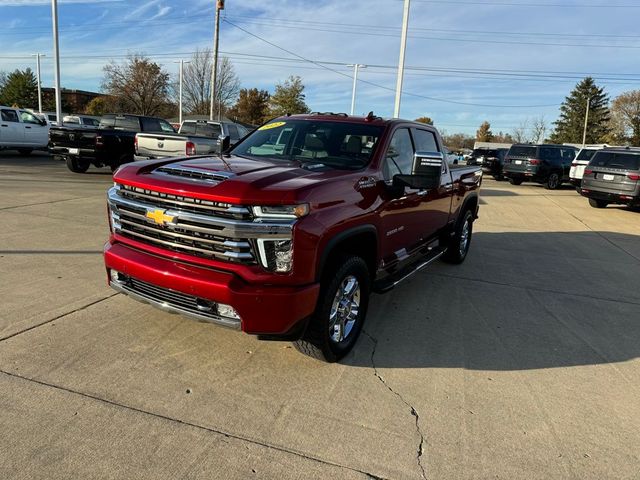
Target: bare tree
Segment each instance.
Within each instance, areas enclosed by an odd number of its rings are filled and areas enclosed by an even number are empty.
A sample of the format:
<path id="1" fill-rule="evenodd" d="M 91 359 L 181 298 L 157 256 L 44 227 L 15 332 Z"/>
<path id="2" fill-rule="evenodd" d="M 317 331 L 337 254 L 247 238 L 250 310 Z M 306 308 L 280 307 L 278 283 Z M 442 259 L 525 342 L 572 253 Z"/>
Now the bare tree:
<path id="1" fill-rule="evenodd" d="M 184 69 L 183 88 L 184 104 L 185 110 L 193 114 L 204 115 L 208 114 L 210 109 L 211 81 L 211 76 L 213 65 L 212 53 L 210 49 L 196 51 L 191 58 L 190 63 L 186 64 Z M 218 114 L 220 110 L 225 111 L 233 105 L 240 91 L 240 82 L 231 62 L 227 57 L 220 57 L 218 65 L 216 96 L 214 107 L 214 115 Z"/>
<path id="2" fill-rule="evenodd" d="M 171 109 L 169 96 L 170 76 L 161 66 L 143 55 L 135 54 L 128 57 L 124 63 L 120 64 L 113 61 L 104 67 L 104 77 L 102 86 L 106 93 L 114 99 L 117 107 L 125 112 L 146 115 L 160 115 Z"/>
<path id="3" fill-rule="evenodd" d="M 535 143 L 543 143 L 545 139 L 545 135 L 548 128 L 543 114 L 539 117 L 533 119 L 531 130 L 531 141 Z"/>
<path id="4" fill-rule="evenodd" d="M 529 130 L 528 123 L 528 119 L 525 119 L 520 123 L 518 127 L 514 128 L 512 134 L 513 141 L 516 143 L 526 143 L 529 141 L 528 130 Z"/>

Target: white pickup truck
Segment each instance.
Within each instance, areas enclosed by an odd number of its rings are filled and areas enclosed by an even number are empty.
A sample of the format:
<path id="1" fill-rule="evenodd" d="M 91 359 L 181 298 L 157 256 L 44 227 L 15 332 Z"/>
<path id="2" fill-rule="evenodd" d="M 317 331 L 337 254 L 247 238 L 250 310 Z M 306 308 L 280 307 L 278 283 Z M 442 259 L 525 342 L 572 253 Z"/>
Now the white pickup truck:
<path id="1" fill-rule="evenodd" d="M 0 106 L 0 149 L 16 150 L 22 155 L 29 155 L 33 150 L 38 149 L 45 150 L 48 144 L 49 124 L 44 120 L 40 119 L 28 111 L 10 107 Z"/>
<path id="2" fill-rule="evenodd" d="M 229 136 L 231 146 L 248 134 L 248 130 L 240 124 L 205 120 L 184 120 L 177 134 L 140 133 L 136 134 L 135 143 L 136 159 L 149 159 L 184 156 L 205 155 L 219 153 L 220 147 L 219 136 Z"/>

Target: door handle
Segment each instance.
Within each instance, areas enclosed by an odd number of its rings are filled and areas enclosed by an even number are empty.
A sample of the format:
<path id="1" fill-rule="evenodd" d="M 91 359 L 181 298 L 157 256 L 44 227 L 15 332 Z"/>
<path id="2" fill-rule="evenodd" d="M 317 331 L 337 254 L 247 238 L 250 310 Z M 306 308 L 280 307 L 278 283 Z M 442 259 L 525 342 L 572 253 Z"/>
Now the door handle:
<path id="1" fill-rule="evenodd" d="M 8 125 L 4 124 L 2 124 L 1 127 L 8 127 Z"/>
<path id="2" fill-rule="evenodd" d="M 28 126 L 25 126 L 25 129 L 30 129 L 33 127 Z"/>

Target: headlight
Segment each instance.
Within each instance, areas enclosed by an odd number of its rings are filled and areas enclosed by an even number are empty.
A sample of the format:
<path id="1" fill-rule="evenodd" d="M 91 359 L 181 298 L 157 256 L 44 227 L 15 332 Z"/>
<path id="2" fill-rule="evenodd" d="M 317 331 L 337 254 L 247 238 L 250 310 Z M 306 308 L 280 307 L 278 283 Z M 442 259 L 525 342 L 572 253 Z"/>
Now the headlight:
<path id="1" fill-rule="evenodd" d="M 283 273 L 291 271 L 293 256 L 293 243 L 291 239 L 276 239 L 272 240 L 262 239 L 258 239 L 258 249 L 262 266 L 272 271 Z"/>
<path id="2" fill-rule="evenodd" d="M 297 205 L 286 205 L 264 206 L 257 206 L 253 207 L 253 213 L 257 218 L 292 219 L 304 217 L 309 213 L 309 204 L 299 204 Z"/>

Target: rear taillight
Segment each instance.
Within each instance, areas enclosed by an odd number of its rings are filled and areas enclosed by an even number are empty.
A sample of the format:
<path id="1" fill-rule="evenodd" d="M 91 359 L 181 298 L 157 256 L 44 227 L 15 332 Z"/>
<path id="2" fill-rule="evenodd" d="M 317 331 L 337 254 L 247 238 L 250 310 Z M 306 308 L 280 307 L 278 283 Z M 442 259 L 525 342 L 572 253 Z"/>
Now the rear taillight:
<path id="1" fill-rule="evenodd" d="M 593 173 L 593 170 L 591 169 L 585 169 L 584 171 L 584 175 L 589 175 Z"/>
<path id="2" fill-rule="evenodd" d="M 104 145 L 103 141 L 103 137 L 101 135 L 97 135 L 95 138 L 95 145 L 98 146 L 102 146 Z"/>
<path id="3" fill-rule="evenodd" d="M 532 165 L 539 165 L 543 162 L 541 160 L 535 159 L 531 159 L 533 160 L 529 160 L 529 164 Z"/>
<path id="4" fill-rule="evenodd" d="M 638 174 L 628 174 L 627 176 L 630 180 L 635 181 L 636 181 L 640 180 L 640 175 Z"/>
<path id="5" fill-rule="evenodd" d="M 196 155 L 196 147 L 194 143 L 192 142 L 186 142 L 186 154 L 187 156 L 191 156 Z"/>

